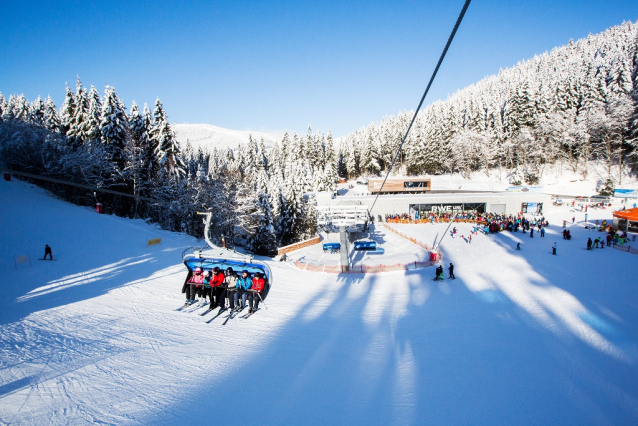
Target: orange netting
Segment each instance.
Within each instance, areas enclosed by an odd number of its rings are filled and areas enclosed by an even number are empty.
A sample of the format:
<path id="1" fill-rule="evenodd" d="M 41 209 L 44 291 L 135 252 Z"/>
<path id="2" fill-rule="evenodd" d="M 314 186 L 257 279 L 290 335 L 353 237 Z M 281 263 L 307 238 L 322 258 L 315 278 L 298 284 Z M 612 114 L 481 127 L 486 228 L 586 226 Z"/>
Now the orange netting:
<path id="1" fill-rule="evenodd" d="M 407 224 L 426 224 L 433 222 L 429 219 L 387 219 L 384 223 Z M 484 224 L 487 222 L 483 219 L 477 219 L 479 220 L 471 219 L 456 219 L 455 222 L 462 223 L 480 223 Z M 433 223 L 449 223 L 453 218 L 434 218 Z"/>

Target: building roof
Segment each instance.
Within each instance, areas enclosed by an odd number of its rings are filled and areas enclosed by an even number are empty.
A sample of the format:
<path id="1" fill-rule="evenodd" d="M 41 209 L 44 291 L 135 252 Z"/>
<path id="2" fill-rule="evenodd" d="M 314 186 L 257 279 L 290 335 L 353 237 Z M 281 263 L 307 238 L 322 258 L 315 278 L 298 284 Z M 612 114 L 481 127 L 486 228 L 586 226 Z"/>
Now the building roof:
<path id="1" fill-rule="evenodd" d="M 638 208 L 633 208 L 631 209 L 621 210 L 613 212 L 613 216 L 616 217 L 623 219 L 627 219 L 633 221 L 638 221 Z"/>

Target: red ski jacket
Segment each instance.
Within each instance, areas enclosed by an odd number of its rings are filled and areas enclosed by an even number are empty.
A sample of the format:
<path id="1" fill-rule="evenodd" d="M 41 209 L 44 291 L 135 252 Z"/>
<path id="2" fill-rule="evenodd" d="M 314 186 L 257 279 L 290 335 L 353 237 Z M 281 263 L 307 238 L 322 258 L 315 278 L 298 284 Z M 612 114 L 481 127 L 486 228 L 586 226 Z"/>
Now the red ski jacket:
<path id="1" fill-rule="evenodd" d="M 220 271 L 219 273 L 215 274 L 213 274 L 213 278 L 211 284 L 209 284 L 213 287 L 215 287 L 219 286 L 223 284 L 225 280 L 225 277 L 224 273 Z"/>
<path id="2" fill-rule="evenodd" d="M 251 288 L 251 290 L 254 290 L 259 292 L 263 290 L 264 289 L 265 281 L 263 278 L 256 278 L 254 279 L 253 280 L 253 284 Z"/>

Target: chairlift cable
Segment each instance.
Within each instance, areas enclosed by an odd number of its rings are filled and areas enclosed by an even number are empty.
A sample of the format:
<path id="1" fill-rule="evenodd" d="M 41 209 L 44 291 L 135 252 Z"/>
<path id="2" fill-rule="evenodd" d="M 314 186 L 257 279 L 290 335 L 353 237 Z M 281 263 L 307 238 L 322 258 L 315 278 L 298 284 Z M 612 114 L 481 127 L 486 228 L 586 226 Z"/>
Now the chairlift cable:
<path id="1" fill-rule="evenodd" d="M 378 191 L 370 211 L 371 212 L 374 207 L 386 181 L 401 151 L 403 145 L 420 110 L 426 96 L 430 88 L 451 43 L 470 3 L 471 0 L 466 0 L 462 10 L 450 35 L 446 45 L 435 68 L 423 95 L 406 132 L 385 177 Z"/>

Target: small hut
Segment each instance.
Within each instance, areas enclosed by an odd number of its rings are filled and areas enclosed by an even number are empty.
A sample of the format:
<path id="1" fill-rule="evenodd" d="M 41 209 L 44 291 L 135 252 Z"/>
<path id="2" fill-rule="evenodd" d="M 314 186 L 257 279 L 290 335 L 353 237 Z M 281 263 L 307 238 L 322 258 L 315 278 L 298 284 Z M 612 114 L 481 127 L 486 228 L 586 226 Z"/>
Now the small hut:
<path id="1" fill-rule="evenodd" d="M 621 210 L 613 212 L 613 228 L 625 232 L 631 232 L 638 233 L 638 208 L 633 208 L 631 209 Z"/>

